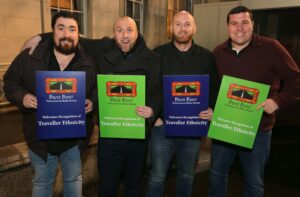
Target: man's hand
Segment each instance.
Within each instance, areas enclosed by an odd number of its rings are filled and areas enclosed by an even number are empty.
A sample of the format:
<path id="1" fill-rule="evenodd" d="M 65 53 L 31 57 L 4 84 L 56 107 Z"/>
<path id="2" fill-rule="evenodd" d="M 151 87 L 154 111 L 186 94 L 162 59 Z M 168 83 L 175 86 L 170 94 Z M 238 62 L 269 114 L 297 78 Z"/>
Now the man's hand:
<path id="1" fill-rule="evenodd" d="M 271 114 L 273 113 L 279 108 L 277 104 L 274 100 L 270 99 L 268 99 L 262 103 L 258 106 L 257 106 L 256 110 L 260 110 L 258 109 L 263 108 L 264 110 L 264 112 L 268 113 L 266 114 Z"/>
<path id="2" fill-rule="evenodd" d="M 35 49 L 38 45 L 41 40 L 42 40 L 40 36 L 38 35 L 36 35 L 30 38 L 26 41 L 25 42 L 21 50 L 22 51 L 29 48 L 30 49 L 29 54 L 30 56 L 34 51 Z"/>
<path id="3" fill-rule="evenodd" d="M 158 118 L 155 122 L 154 126 L 159 126 L 163 125 L 163 120 L 160 118 Z"/>
<path id="4" fill-rule="evenodd" d="M 213 110 L 211 108 L 207 108 L 209 109 L 200 112 L 199 114 L 199 118 L 206 120 L 211 120 L 213 114 Z"/>
<path id="5" fill-rule="evenodd" d="M 23 104 L 25 108 L 30 108 L 37 109 L 37 99 L 34 95 L 30 94 L 26 94 L 23 98 Z"/>
<path id="6" fill-rule="evenodd" d="M 87 99 L 85 101 L 85 112 L 86 114 L 91 112 L 93 109 L 93 102 L 91 100 Z"/>
<path id="7" fill-rule="evenodd" d="M 145 118 L 149 118 L 153 116 L 153 111 L 151 107 L 145 106 L 140 106 L 136 108 L 136 113 L 137 115 Z"/>

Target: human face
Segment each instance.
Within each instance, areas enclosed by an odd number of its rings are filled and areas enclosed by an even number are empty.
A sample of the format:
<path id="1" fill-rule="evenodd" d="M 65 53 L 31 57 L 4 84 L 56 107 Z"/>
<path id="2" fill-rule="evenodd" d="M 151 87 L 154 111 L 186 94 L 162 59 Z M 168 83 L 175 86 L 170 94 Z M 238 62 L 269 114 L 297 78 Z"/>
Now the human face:
<path id="1" fill-rule="evenodd" d="M 79 38 L 78 31 L 78 27 L 77 23 L 74 19 L 61 17 L 59 18 L 58 18 L 54 26 L 54 39 L 55 49 L 59 52 L 63 54 L 68 55 L 74 53 L 77 47 L 78 43 L 78 36 Z"/>
<path id="2" fill-rule="evenodd" d="M 181 44 L 186 44 L 191 42 L 193 37 L 193 35 L 196 31 L 196 27 L 194 19 L 192 15 L 191 15 L 187 12 L 179 12 L 174 16 L 172 26 L 172 31 L 173 39 L 176 43 Z"/>
<path id="3" fill-rule="evenodd" d="M 113 34 L 114 32 L 114 38 L 118 46 L 121 50 L 122 52 L 126 53 L 130 51 L 134 46 L 136 42 L 138 35 L 137 27 L 136 24 L 133 19 L 132 19 L 128 17 L 123 17 L 118 19 L 117 19 L 114 25 Z"/>
<path id="4" fill-rule="evenodd" d="M 241 13 L 233 14 L 229 16 L 229 20 L 227 28 L 228 28 L 228 33 L 231 40 L 232 46 L 234 48 L 238 50 L 240 50 L 244 48 L 248 45 L 251 40 L 252 35 L 253 31 L 253 21 L 252 21 L 248 12 L 243 12 Z"/>

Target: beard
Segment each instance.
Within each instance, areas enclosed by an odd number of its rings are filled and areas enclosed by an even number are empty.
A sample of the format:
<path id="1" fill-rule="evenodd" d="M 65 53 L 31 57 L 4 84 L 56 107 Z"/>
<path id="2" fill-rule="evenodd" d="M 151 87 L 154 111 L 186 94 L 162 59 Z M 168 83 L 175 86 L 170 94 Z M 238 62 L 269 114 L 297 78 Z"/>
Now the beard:
<path id="1" fill-rule="evenodd" d="M 179 36 L 174 34 L 172 36 L 174 41 L 175 41 L 180 44 L 185 44 L 189 43 L 192 39 L 193 38 L 193 34 L 183 36 Z"/>
<path id="2" fill-rule="evenodd" d="M 54 41 L 54 46 L 57 51 L 65 55 L 69 55 L 75 52 L 76 51 L 78 46 L 74 44 L 74 40 L 70 39 L 72 38 L 65 37 L 60 39 L 59 38 L 59 42 L 58 46 Z M 63 41 L 67 41 L 71 43 L 69 44 L 62 44 Z"/>
<path id="3" fill-rule="evenodd" d="M 134 43 L 130 42 L 127 44 L 122 43 L 122 41 L 116 41 L 116 43 L 119 49 L 124 53 L 129 53 L 133 48 L 135 44 L 135 41 Z"/>

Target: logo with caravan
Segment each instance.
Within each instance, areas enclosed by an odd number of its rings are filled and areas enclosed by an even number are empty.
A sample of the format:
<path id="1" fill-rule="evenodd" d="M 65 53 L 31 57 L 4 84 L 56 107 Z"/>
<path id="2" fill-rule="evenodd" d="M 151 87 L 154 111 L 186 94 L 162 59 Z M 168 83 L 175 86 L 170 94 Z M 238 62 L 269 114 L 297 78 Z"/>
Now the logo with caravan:
<path id="1" fill-rule="evenodd" d="M 107 82 L 106 83 L 106 95 L 110 97 L 114 96 L 119 97 L 135 97 L 137 94 L 137 84 L 134 82 L 115 82 L 109 81 Z"/>
<path id="2" fill-rule="evenodd" d="M 200 94 L 201 83 L 199 81 L 195 81 L 193 82 L 172 82 L 172 96 L 199 96 Z"/>
<path id="3" fill-rule="evenodd" d="M 75 78 L 46 78 L 45 83 L 45 91 L 47 94 L 56 93 L 76 93 L 77 91 L 77 79 Z"/>
<path id="4" fill-rule="evenodd" d="M 227 98 L 233 99 L 236 100 L 243 102 L 246 102 L 251 104 L 255 104 L 257 101 L 259 94 L 259 90 L 255 88 L 251 88 L 249 87 L 236 84 L 230 84 L 229 87 L 227 94 Z"/>

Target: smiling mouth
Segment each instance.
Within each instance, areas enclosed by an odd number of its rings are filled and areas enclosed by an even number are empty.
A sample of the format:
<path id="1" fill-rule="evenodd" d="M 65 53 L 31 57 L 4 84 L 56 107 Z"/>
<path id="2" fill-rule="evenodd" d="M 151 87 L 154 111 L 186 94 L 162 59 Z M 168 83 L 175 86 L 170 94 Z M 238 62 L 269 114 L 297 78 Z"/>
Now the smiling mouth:
<path id="1" fill-rule="evenodd" d="M 64 40 L 66 41 L 61 41 L 61 44 L 64 45 L 68 45 L 74 43 L 72 42 L 68 41 Z"/>
<path id="2" fill-rule="evenodd" d="M 75 42 L 70 38 L 69 38 L 63 37 L 65 38 L 61 38 L 60 41 L 59 39 L 60 43 L 65 44 L 69 44 Z"/>
<path id="3" fill-rule="evenodd" d="M 244 36 L 247 34 L 243 33 L 235 33 L 236 36 L 241 36 L 239 37 Z"/>
<path id="4" fill-rule="evenodd" d="M 130 43 L 130 41 L 128 40 L 122 40 L 121 43 L 126 44 Z"/>

